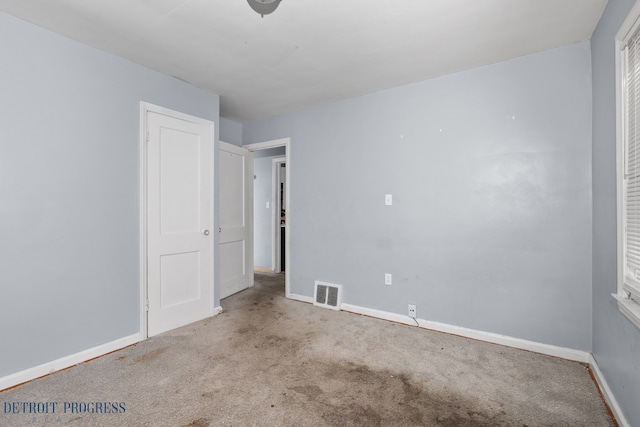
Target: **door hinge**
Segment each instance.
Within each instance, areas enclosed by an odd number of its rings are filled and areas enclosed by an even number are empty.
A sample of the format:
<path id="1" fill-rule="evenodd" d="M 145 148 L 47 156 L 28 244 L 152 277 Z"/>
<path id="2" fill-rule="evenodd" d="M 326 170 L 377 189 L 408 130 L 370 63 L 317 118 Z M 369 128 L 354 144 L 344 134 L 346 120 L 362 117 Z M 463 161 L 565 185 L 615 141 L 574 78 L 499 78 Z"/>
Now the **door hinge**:
<path id="1" fill-rule="evenodd" d="M 149 310 L 149 301 L 150 300 L 146 299 L 145 304 L 145 308 L 148 313 Z"/>
<path id="2" fill-rule="evenodd" d="M 147 131 L 146 134 L 146 141 L 148 144 L 149 140 L 149 131 Z"/>

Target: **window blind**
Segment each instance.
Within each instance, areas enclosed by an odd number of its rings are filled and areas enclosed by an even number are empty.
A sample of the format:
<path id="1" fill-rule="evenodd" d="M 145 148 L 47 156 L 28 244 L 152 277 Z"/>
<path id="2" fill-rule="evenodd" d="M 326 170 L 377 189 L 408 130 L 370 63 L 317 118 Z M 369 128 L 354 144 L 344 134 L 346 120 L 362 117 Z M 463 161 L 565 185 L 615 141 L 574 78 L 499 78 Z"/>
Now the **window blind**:
<path id="1" fill-rule="evenodd" d="M 624 290 L 629 293 L 632 298 L 640 302 L 640 31 L 636 31 L 629 41 L 626 48 L 625 81 L 624 89 L 626 102 L 625 157 L 624 209 L 625 269 Z"/>

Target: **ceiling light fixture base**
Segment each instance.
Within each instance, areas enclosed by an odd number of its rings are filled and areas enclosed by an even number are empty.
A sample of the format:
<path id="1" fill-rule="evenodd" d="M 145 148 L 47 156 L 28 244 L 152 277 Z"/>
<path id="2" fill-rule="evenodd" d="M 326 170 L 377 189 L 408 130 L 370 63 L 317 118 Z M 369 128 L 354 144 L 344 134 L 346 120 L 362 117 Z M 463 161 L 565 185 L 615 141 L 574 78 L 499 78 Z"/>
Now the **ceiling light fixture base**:
<path id="1" fill-rule="evenodd" d="M 269 14 L 276 10 L 282 0 L 247 0 L 249 5 L 254 11 L 258 13 L 263 17 L 267 14 Z"/>

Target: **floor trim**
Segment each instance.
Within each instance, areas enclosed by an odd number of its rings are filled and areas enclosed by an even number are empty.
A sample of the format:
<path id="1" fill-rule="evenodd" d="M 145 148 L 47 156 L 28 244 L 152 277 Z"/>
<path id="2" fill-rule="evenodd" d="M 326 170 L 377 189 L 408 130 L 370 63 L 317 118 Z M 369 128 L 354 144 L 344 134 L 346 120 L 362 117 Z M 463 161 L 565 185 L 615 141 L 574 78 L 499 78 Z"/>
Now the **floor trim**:
<path id="1" fill-rule="evenodd" d="M 591 354 L 589 362 L 591 369 L 605 399 L 617 421 L 621 427 L 631 427 L 614 395 L 597 363 L 596 359 Z"/>
<path id="2" fill-rule="evenodd" d="M 289 294 L 286 296 L 289 300 L 290 299 L 307 303 L 313 304 L 314 301 L 312 297 L 305 296 L 296 294 Z"/>
<path id="3" fill-rule="evenodd" d="M 408 316 L 383 311 L 349 304 L 342 304 L 342 310 L 409 325 L 416 326 L 427 329 L 479 340 L 525 350 L 585 363 L 589 363 L 591 355 L 585 351 L 572 349 L 531 341 L 498 334 L 466 328 L 422 319 L 414 319 Z"/>
<path id="4" fill-rule="evenodd" d="M 0 378 L 0 391 L 11 388 L 29 381 L 78 364 L 140 342 L 140 334 L 138 333 L 113 341 L 46 363 Z"/>

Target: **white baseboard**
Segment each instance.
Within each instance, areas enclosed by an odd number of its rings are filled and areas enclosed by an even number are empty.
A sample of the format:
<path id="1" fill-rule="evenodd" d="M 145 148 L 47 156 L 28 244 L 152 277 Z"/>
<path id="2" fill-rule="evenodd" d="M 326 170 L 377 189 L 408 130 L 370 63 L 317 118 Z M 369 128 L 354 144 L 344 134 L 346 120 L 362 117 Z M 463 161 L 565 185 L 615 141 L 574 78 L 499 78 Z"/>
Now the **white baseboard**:
<path id="1" fill-rule="evenodd" d="M 312 304 L 314 303 L 313 297 L 311 297 L 295 294 L 291 294 L 286 295 L 286 298 L 294 300 Z"/>
<path id="2" fill-rule="evenodd" d="M 531 341 L 498 334 L 487 332 L 421 319 L 414 319 L 408 316 L 347 304 L 342 304 L 342 310 L 413 326 L 418 326 L 422 328 L 446 333 L 525 350 L 585 363 L 590 362 L 590 353 L 584 351 L 572 349 Z"/>
<path id="3" fill-rule="evenodd" d="M 530 351 L 574 361 L 585 363 L 589 363 L 590 353 L 585 351 L 536 342 L 512 337 L 499 334 L 470 329 L 446 324 L 418 319 L 420 327 L 479 340 Z"/>
<path id="4" fill-rule="evenodd" d="M 375 309 L 368 308 L 349 304 L 343 303 L 341 305 L 341 310 L 376 318 L 377 318 L 407 325 L 416 326 L 416 322 L 414 319 L 407 316 Z"/>
<path id="5" fill-rule="evenodd" d="M 590 356 L 589 364 L 598 384 L 607 403 L 611 409 L 616 419 L 621 427 L 632 427 L 624 415 L 621 408 L 618 403 L 603 374 L 599 368 L 597 362 L 593 356 Z"/>
<path id="6" fill-rule="evenodd" d="M 107 343 L 46 363 L 0 378 L 0 391 L 4 390 L 29 381 L 78 364 L 140 342 L 141 338 L 139 333 L 132 335 Z"/>

